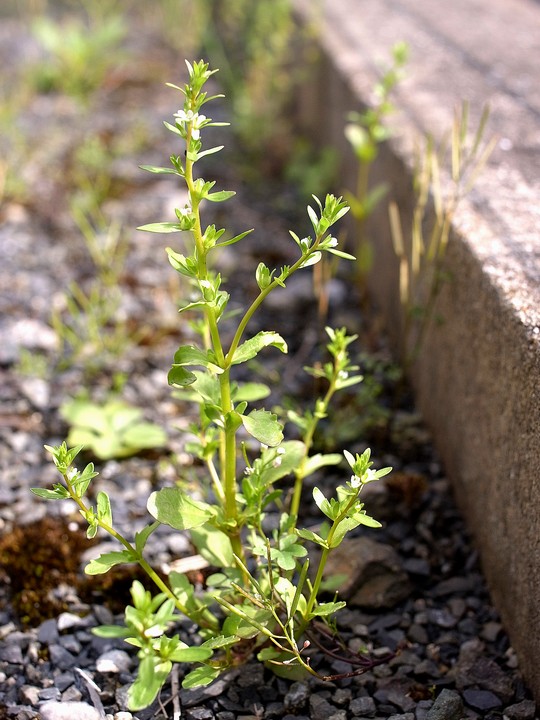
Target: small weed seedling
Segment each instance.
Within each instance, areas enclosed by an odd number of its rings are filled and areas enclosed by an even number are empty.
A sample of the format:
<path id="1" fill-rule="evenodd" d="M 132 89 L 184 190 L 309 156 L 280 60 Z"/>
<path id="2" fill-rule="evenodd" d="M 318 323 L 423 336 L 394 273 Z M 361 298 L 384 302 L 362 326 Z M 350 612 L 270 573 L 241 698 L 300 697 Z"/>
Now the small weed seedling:
<path id="1" fill-rule="evenodd" d="M 345 450 L 349 478 L 328 494 L 315 486 L 312 496 L 324 519 L 318 531 L 300 526 L 298 513 L 305 478 L 324 466 L 339 464 L 343 456 L 311 454 L 312 439 L 334 393 L 361 381 L 349 359 L 348 347 L 354 339 L 342 329 L 328 329 L 329 362 L 311 371 L 326 384 L 325 394 L 316 400 L 312 410 L 290 416 L 301 431 L 302 440 L 285 440 L 282 424 L 272 412 L 252 404 L 268 392 L 253 382 L 243 385 L 235 380 L 235 370 L 270 347 L 286 354 L 286 342 L 275 330 L 249 335 L 249 322 L 271 292 L 282 289 L 293 274 L 320 261 L 324 252 L 353 259 L 338 249 L 330 228 L 349 210 L 342 200 L 331 195 L 307 208 L 313 235 L 304 238 L 290 232 L 298 257 L 294 263 L 273 270 L 261 262 L 256 269 L 257 294 L 240 316 L 226 345 L 220 325 L 230 300 L 219 273 L 210 270 L 210 257 L 217 248 L 241 242 L 251 231 L 227 238 L 224 229 L 202 225 L 201 204 L 226 201 L 235 193 L 215 189 L 215 183 L 194 175 L 195 163 L 222 147 L 203 148 L 202 138 L 207 128 L 218 125 L 201 111 L 212 98 L 202 89 L 213 73 L 203 61 L 188 65 L 189 79 L 185 87 L 170 86 L 184 94 L 183 106 L 166 126 L 182 143 L 181 151 L 171 156 L 171 167 L 144 167 L 151 173 L 173 175 L 186 184 L 190 202 L 176 209 L 176 220 L 144 225 L 143 230 L 160 233 L 183 233 L 186 248 L 167 250 L 171 265 L 191 287 L 191 300 L 180 309 L 200 314 L 200 343 L 179 346 L 168 376 L 169 383 L 200 405 L 200 423 L 192 427 L 194 439 L 189 448 L 206 466 L 212 490 L 207 501 L 195 500 L 179 485 L 154 491 L 146 504 L 154 521 L 129 540 L 115 529 L 110 499 L 104 491 L 97 492 L 95 507 L 86 495 L 96 473 L 91 463 L 79 471 L 73 464 L 82 446 L 47 447 L 63 480 L 50 489 L 38 488 L 33 492 L 47 499 L 72 498 L 87 522 L 89 538 L 103 530 L 117 540 L 120 548 L 90 561 L 85 572 L 98 575 L 121 563 L 138 563 L 153 579 L 160 593 L 154 596 L 136 581 L 132 588 L 133 603 L 125 610 L 125 627 L 105 626 L 95 631 L 103 637 L 123 637 L 139 651 L 139 674 L 129 693 L 129 706 L 133 711 L 152 704 L 175 663 L 197 663 L 182 681 L 185 688 L 209 684 L 225 670 L 255 656 L 282 673 L 305 672 L 320 677 L 310 661 L 310 645 L 327 648 L 332 616 L 346 604 L 342 600 L 320 601 L 328 555 L 358 526 L 379 527 L 379 523 L 365 512 L 361 498 L 363 486 L 387 474 L 391 468 L 375 470 L 368 450 L 356 456 Z M 200 593 L 185 575 L 171 571 L 167 583 L 160 578 L 144 557 L 145 542 L 160 523 L 190 534 L 194 544 L 216 569 Z M 184 643 L 173 628 L 184 617 L 197 624 L 200 638 L 192 647 Z M 346 654 L 354 675 L 371 666 L 365 656 Z M 266 534 L 262 520 L 269 511 L 280 513 L 272 533 Z M 291 493 L 286 493 L 281 481 L 292 475 Z M 315 548 L 313 567 L 310 572 L 309 548 Z"/>
<path id="2" fill-rule="evenodd" d="M 117 399 L 112 398 L 102 404 L 95 403 L 84 397 L 65 402 L 61 407 L 61 416 L 72 426 L 67 440 L 70 445 L 82 445 L 89 448 L 97 458 L 104 460 L 131 456 L 143 450 L 163 447 L 166 442 L 166 434 L 159 426 L 142 420 L 142 410 L 132 407 Z"/>
<path id="3" fill-rule="evenodd" d="M 485 107 L 474 135 L 469 135 L 469 107 L 465 102 L 455 114 L 450 141 L 443 141 L 437 149 L 431 136 L 426 139 L 424 149 L 417 151 L 414 177 L 415 203 L 409 240 L 404 238 L 398 206 L 395 202 L 390 203 L 389 214 L 394 249 L 400 263 L 399 288 L 404 321 L 401 354 L 405 369 L 415 360 L 421 347 L 434 310 L 436 300 L 443 282 L 447 278 L 443 266 L 453 218 L 461 201 L 470 191 L 493 150 L 496 139 L 485 140 L 485 130 L 489 117 L 489 107 Z M 429 225 L 429 232 L 424 231 Z"/>
<path id="4" fill-rule="evenodd" d="M 96 269 L 96 275 L 87 289 L 76 282 L 72 282 L 62 297 L 61 305 L 54 308 L 51 317 L 51 324 L 58 337 L 60 358 L 59 367 L 68 367 L 80 361 L 88 375 L 94 374 L 125 352 L 131 340 L 126 321 L 119 316 L 121 297 L 119 285 L 127 249 L 126 239 L 118 223 L 108 223 L 98 208 L 88 214 L 73 205 L 73 217 L 81 233 L 86 248 Z"/>
<path id="5" fill-rule="evenodd" d="M 120 14 L 109 15 L 106 19 L 100 15 L 89 18 L 88 26 L 81 18 L 73 18 L 60 24 L 46 17 L 38 18 L 33 25 L 34 34 L 47 52 L 47 61 L 33 70 L 34 85 L 41 91 L 59 91 L 82 100 L 101 87 L 111 69 L 124 58 L 119 46 L 125 35 L 126 30 Z"/>
<path id="6" fill-rule="evenodd" d="M 388 192 L 388 185 L 384 183 L 370 187 L 370 170 L 379 153 L 379 145 L 388 139 L 392 133 L 385 121 L 395 110 L 390 98 L 391 93 L 402 78 L 404 66 L 408 57 L 408 46 L 403 42 L 399 42 L 392 49 L 393 63 L 383 74 L 373 91 L 375 103 L 363 112 L 350 112 L 349 121 L 345 128 L 345 135 L 351 146 L 358 162 L 357 186 L 355 194 L 347 193 L 346 198 L 356 222 L 356 249 L 358 273 L 360 278 L 365 278 L 372 265 L 372 247 L 365 235 L 364 226 L 366 219 Z"/>

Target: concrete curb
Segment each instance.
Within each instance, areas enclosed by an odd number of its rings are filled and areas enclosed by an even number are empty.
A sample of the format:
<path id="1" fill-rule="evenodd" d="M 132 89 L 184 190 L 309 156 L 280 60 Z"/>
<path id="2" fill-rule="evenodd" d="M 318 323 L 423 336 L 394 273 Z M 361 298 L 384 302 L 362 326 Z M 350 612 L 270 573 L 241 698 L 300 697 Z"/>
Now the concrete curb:
<path id="1" fill-rule="evenodd" d="M 479 549 L 486 578 L 529 685 L 540 702 L 540 478 L 540 90 L 534 58 L 540 57 L 540 5 L 529 0 L 457 0 L 443 7 L 429 0 L 294 0 L 300 18 L 314 17 L 319 26 L 322 58 L 300 104 L 303 124 L 322 143 L 335 145 L 343 158 L 342 177 L 349 188 L 354 188 L 354 162 L 343 135 L 345 113 L 369 102 L 370 92 L 377 77 L 377 62 L 387 63 L 392 44 L 405 39 L 412 49 L 407 78 L 393 98 L 399 111 L 394 122 L 399 132 L 380 154 L 373 180 L 389 179 L 405 219 L 412 206 L 411 147 L 420 130 L 438 137 L 451 126 L 454 107 L 469 99 L 473 123 L 487 100 L 492 110 L 489 131 L 500 136 L 499 145 L 471 193 L 457 212 L 446 261 L 451 280 L 444 285 L 436 306 L 443 323 L 431 325 L 419 359 L 411 370 L 419 405 L 429 425 Z M 398 270 L 384 206 L 371 219 L 369 235 L 377 241 L 371 289 L 386 318 L 391 337 L 398 343 L 401 325 L 397 285 Z"/>

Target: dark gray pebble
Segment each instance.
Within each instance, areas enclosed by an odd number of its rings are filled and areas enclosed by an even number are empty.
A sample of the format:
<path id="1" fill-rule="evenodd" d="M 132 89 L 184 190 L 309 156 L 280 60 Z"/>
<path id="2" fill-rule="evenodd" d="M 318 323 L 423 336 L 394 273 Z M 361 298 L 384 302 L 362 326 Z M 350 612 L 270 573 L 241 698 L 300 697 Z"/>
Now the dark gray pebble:
<path id="1" fill-rule="evenodd" d="M 309 702 L 310 709 L 310 713 L 312 720 L 327 720 L 336 710 L 335 706 L 332 705 L 325 699 L 318 694 L 316 695 L 311 695 Z"/>
<path id="2" fill-rule="evenodd" d="M 0 648 L 0 661 L 15 665 L 22 665 L 24 661 L 22 649 L 18 644 L 3 644 Z"/>
<path id="3" fill-rule="evenodd" d="M 197 706 L 203 704 L 206 699 L 213 698 L 218 698 L 226 693 L 228 682 L 224 679 L 220 678 L 215 681 L 206 687 L 192 689 L 186 690 L 182 690 L 180 694 L 182 705 L 186 708 Z"/>
<path id="4" fill-rule="evenodd" d="M 49 653 L 52 664 L 61 670 L 69 670 L 76 666 L 76 658 L 71 653 L 59 644 L 53 644 L 49 646 Z"/>
<path id="5" fill-rule="evenodd" d="M 59 636 L 57 627 L 57 623 L 55 619 L 48 619 L 41 623 L 38 629 L 37 640 L 42 644 L 49 645 L 58 642 Z"/>
<path id="6" fill-rule="evenodd" d="M 58 688 L 54 686 L 46 688 L 39 691 L 39 699 L 43 701 L 48 701 L 52 700 L 56 701 L 60 701 L 61 697 L 61 694 Z"/>
<path id="7" fill-rule="evenodd" d="M 307 684 L 299 682 L 294 682 L 285 696 L 284 703 L 286 709 L 291 710 L 301 708 L 308 699 L 310 694 L 310 690 Z"/>
<path id="8" fill-rule="evenodd" d="M 350 710 L 355 717 L 373 717 L 376 713 L 376 704 L 372 697 L 367 696 L 365 697 L 359 697 L 352 700 L 350 704 Z"/>
<path id="9" fill-rule="evenodd" d="M 501 701 L 493 692 L 486 690 L 472 689 L 468 689 L 463 692 L 463 697 L 466 704 L 473 709 L 484 712 L 503 706 Z"/>

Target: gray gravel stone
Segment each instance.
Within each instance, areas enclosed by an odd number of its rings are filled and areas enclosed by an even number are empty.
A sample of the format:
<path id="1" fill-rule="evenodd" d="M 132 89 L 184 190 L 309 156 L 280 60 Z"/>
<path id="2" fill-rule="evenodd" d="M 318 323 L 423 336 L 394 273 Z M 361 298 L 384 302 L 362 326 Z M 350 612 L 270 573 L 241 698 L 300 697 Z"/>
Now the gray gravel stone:
<path id="1" fill-rule="evenodd" d="M 61 697 L 61 694 L 57 687 L 53 686 L 51 687 L 44 688 L 39 691 L 39 697 L 41 701 L 59 701 Z"/>
<path id="2" fill-rule="evenodd" d="M 22 649 L 19 645 L 13 644 L 3 644 L 0 648 L 0 661 L 16 665 L 22 665 L 24 661 Z"/>
<path id="3" fill-rule="evenodd" d="M 536 708 L 534 701 L 530 700 L 524 700 L 520 702 L 505 708 L 504 715 L 510 720 L 532 720 L 535 718 Z"/>
<path id="4" fill-rule="evenodd" d="M 54 678 L 55 685 L 62 693 L 69 687 L 74 684 L 75 678 L 73 674 L 69 672 L 63 672 Z"/>
<path id="5" fill-rule="evenodd" d="M 447 689 L 443 689 L 433 704 L 431 708 L 427 713 L 426 720 L 460 720 L 463 713 L 463 704 L 460 696 L 454 691 Z"/>
<path id="6" fill-rule="evenodd" d="M 54 619 L 45 620 L 40 626 L 39 625 L 37 638 L 40 643 L 47 645 L 53 644 L 58 642 L 59 636 L 57 625 L 57 621 Z"/>
<path id="7" fill-rule="evenodd" d="M 324 698 L 317 694 L 312 694 L 309 699 L 310 713 L 312 720 L 328 720 L 329 717 L 336 712 L 336 708 L 332 705 Z"/>
<path id="8" fill-rule="evenodd" d="M 74 668 L 77 660 L 71 653 L 59 644 L 53 644 L 49 646 L 49 652 L 52 663 L 61 670 L 68 670 Z"/>
<path id="9" fill-rule="evenodd" d="M 366 717 L 373 717 L 376 713 L 376 704 L 372 697 L 366 696 L 364 697 L 359 697 L 352 700 L 350 704 L 350 709 L 353 715 L 357 717 L 359 716 Z"/>
<path id="10" fill-rule="evenodd" d="M 82 700 L 83 696 L 79 689 L 74 686 L 70 686 L 67 690 L 62 693 L 61 698 L 61 702 L 77 702 Z"/>
<path id="11" fill-rule="evenodd" d="M 192 708 L 187 710 L 185 716 L 186 720 L 214 720 L 214 713 L 209 709 L 198 707 L 200 708 Z"/>
<path id="12" fill-rule="evenodd" d="M 285 709 L 289 710 L 301 708 L 308 699 L 310 694 L 310 690 L 307 684 L 299 682 L 294 682 L 286 694 L 284 700 Z"/>

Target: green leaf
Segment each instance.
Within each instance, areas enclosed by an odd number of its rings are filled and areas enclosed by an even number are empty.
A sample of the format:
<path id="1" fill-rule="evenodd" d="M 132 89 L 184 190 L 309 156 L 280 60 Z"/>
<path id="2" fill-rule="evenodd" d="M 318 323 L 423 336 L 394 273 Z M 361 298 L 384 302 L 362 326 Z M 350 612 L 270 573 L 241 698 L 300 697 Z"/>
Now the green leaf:
<path id="1" fill-rule="evenodd" d="M 173 367 L 177 365 L 181 366 L 192 365 L 196 365 L 205 367 L 217 374 L 223 373 L 223 369 L 210 360 L 209 353 L 191 345 L 179 346 L 174 356 Z"/>
<path id="2" fill-rule="evenodd" d="M 333 614 L 346 606 L 346 602 L 342 601 L 337 602 L 329 602 L 320 604 L 312 611 L 311 616 L 320 616 L 325 617 L 329 615 Z"/>
<path id="3" fill-rule="evenodd" d="M 182 137 L 183 137 L 182 133 L 181 132 L 177 127 L 166 121 L 163 122 L 165 123 L 163 123 L 167 129 L 168 129 L 172 132 Z M 176 86 L 174 86 L 175 88 L 181 90 L 183 93 L 183 90 L 182 90 Z M 167 85 L 171 85 L 168 82 Z"/>
<path id="4" fill-rule="evenodd" d="M 336 465 L 340 463 L 342 459 L 342 455 L 337 453 L 323 455 L 317 454 L 308 458 L 304 467 L 305 478 L 322 467 L 327 466 Z"/>
<path id="5" fill-rule="evenodd" d="M 151 494 L 147 503 L 147 508 L 150 514 L 162 523 L 166 524 L 178 530 L 185 530 L 199 527 L 209 520 L 213 514 L 207 504 L 198 502 L 192 499 L 179 489 L 180 488 L 164 488 Z"/>
<path id="6" fill-rule="evenodd" d="M 338 377 L 338 378 L 335 384 L 336 390 L 340 390 L 354 385 L 362 382 L 364 378 L 361 375 L 351 376 L 352 377 L 342 378 Z"/>
<path id="7" fill-rule="evenodd" d="M 65 487 L 61 486 L 56 486 L 56 489 L 52 490 L 43 488 L 31 488 L 31 492 L 37 496 L 47 500 L 54 500 L 65 499 L 70 497 L 69 493 Z"/>
<path id="8" fill-rule="evenodd" d="M 152 532 L 158 528 L 160 522 L 156 521 L 146 526 L 143 530 L 141 530 L 135 534 L 135 546 L 138 553 L 142 554 L 147 541 Z"/>
<path id="9" fill-rule="evenodd" d="M 111 568 L 118 564 L 129 563 L 136 561 L 136 559 L 130 551 L 125 550 L 123 551 L 115 551 L 103 554 L 88 563 L 84 570 L 85 574 L 90 575 L 97 575 L 106 573 Z"/>
<path id="10" fill-rule="evenodd" d="M 130 456 L 146 448 L 163 446 L 166 442 L 166 433 L 156 425 L 140 421 L 143 412 L 138 408 L 131 407 L 120 401 L 112 399 L 102 405 L 95 404 L 86 399 L 79 399 L 62 404 L 61 414 L 72 426 L 68 436 L 68 442 L 89 446 L 97 457 L 105 459 Z M 83 475 L 90 469 L 87 465 Z"/>
<path id="11" fill-rule="evenodd" d="M 352 261 L 356 260 L 356 257 L 350 254 L 340 250 L 333 248 L 326 248 L 325 251 L 330 253 L 343 259 L 352 260 Z"/>
<path id="12" fill-rule="evenodd" d="M 97 497 L 97 515 L 99 520 L 108 526 L 112 526 L 112 512 L 111 507 L 110 500 L 108 496 L 105 492 L 99 491 Z"/>
<path id="13" fill-rule="evenodd" d="M 72 481 L 72 485 L 75 492 L 78 497 L 81 498 L 84 496 L 87 490 L 92 479 L 98 475 L 98 473 L 94 471 L 94 464 L 89 462 L 81 474 Z"/>
<path id="14" fill-rule="evenodd" d="M 127 428 L 123 433 L 122 439 L 124 444 L 131 448 L 137 448 L 138 450 L 162 447 L 166 444 L 167 438 L 166 434 L 163 429 L 153 423 L 143 422 L 139 422 Z"/>
<path id="15" fill-rule="evenodd" d="M 269 660 L 273 660 L 281 657 L 282 653 L 275 647 L 270 646 L 262 649 L 257 655 L 257 659 L 262 662 L 268 661 Z"/>
<path id="16" fill-rule="evenodd" d="M 280 444 L 283 439 L 282 425 L 278 421 L 276 415 L 266 410 L 254 410 L 248 416 L 242 415 L 242 422 L 247 432 L 260 442 L 270 447 L 274 447 Z"/>
<path id="17" fill-rule="evenodd" d="M 213 653 L 212 649 L 205 647 L 191 647 L 179 647 L 169 655 L 169 660 L 176 662 L 202 662 L 210 658 Z"/>
<path id="18" fill-rule="evenodd" d="M 279 464 L 271 464 L 265 468 L 262 477 L 267 485 L 272 485 L 278 480 L 292 473 L 299 465 L 305 453 L 305 445 L 300 441 L 295 440 L 283 442 L 280 446 L 280 451 L 285 450 L 281 456 Z M 267 450 L 262 453 L 261 458 L 264 463 L 269 453 L 275 454 L 276 450 Z"/>
<path id="19" fill-rule="evenodd" d="M 271 393 L 270 389 L 266 384 L 251 382 L 253 383 L 243 383 L 238 385 L 233 391 L 233 400 L 236 402 L 243 402 L 241 401 L 253 402 L 267 398 Z"/>
<path id="20" fill-rule="evenodd" d="M 226 534 L 216 528 L 208 527 L 198 527 L 191 530 L 190 535 L 195 546 L 202 557 L 209 562 L 211 566 L 220 568 L 223 567 L 233 567 L 235 562 L 230 540 Z"/>
<path id="21" fill-rule="evenodd" d="M 130 687 L 128 693 L 128 710 L 135 711 L 141 710 L 147 707 L 153 702 L 161 688 L 165 682 L 172 668 L 172 663 L 169 661 L 163 661 L 155 657 L 147 656 L 142 658 L 139 667 L 137 679 Z"/>
<path id="22" fill-rule="evenodd" d="M 178 232 L 182 230 L 182 229 L 178 223 L 166 222 L 158 222 L 144 225 L 137 228 L 138 230 L 156 233 L 167 233 Z"/>
<path id="23" fill-rule="evenodd" d="M 205 199 L 206 199 L 212 202 L 222 202 L 228 200 L 236 194 L 234 191 L 219 191 L 217 192 L 207 194 Z"/>
<path id="24" fill-rule="evenodd" d="M 182 687 L 187 689 L 209 685 L 212 682 L 221 674 L 219 669 L 210 667 L 205 665 L 197 668 L 193 670 L 185 676 L 182 682 Z"/>
<path id="25" fill-rule="evenodd" d="M 232 364 L 237 364 L 248 361 L 253 358 L 264 348 L 270 346 L 274 346 L 284 353 L 288 353 L 288 348 L 286 342 L 278 333 L 263 331 L 241 344 L 236 350 L 233 356 Z"/>
<path id="26" fill-rule="evenodd" d="M 325 497 L 321 491 L 316 487 L 314 487 L 312 492 L 314 500 L 319 509 L 328 517 L 331 519 L 334 519 L 330 503 Z"/>
<path id="27" fill-rule="evenodd" d="M 139 168 L 157 174 L 167 174 L 182 175 L 178 171 L 172 168 L 160 167 L 153 166 L 147 165 L 140 165 Z"/>
<path id="28" fill-rule="evenodd" d="M 222 145 L 220 146 L 213 147 L 204 151 L 200 152 L 197 153 L 197 159 L 199 159 L 205 156 L 216 153 L 222 150 L 225 147 Z"/>
<path id="29" fill-rule="evenodd" d="M 252 232 L 253 232 L 253 229 L 250 229 L 239 234 L 230 239 L 217 243 L 214 247 L 222 247 L 233 244 L 241 240 Z"/>
<path id="30" fill-rule="evenodd" d="M 307 529 L 297 529 L 296 531 L 299 536 L 307 540 L 309 540 L 319 545 L 324 548 L 328 547 L 327 543 L 322 537 L 315 533 Z"/>
<path id="31" fill-rule="evenodd" d="M 196 380 L 196 375 L 192 372 L 179 365 L 173 365 L 169 371 L 167 376 L 168 384 L 174 387 L 186 387 L 193 384 Z"/>
<path id="32" fill-rule="evenodd" d="M 206 647 L 212 649 L 212 650 L 219 649 L 226 647 L 229 647 L 237 642 L 237 638 L 233 636 L 227 636 L 222 635 L 215 637 L 211 638 L 203 643 L 201 647 Z"/>
<path id="33" fill-rule="evenodd" d="M 125 638 L 129 636 L 131 632 L 132 632 L 130 628 L 114 625 L 105 625 L 92 628 L 91 633 L 99 637 L 106 638 Z"/>

